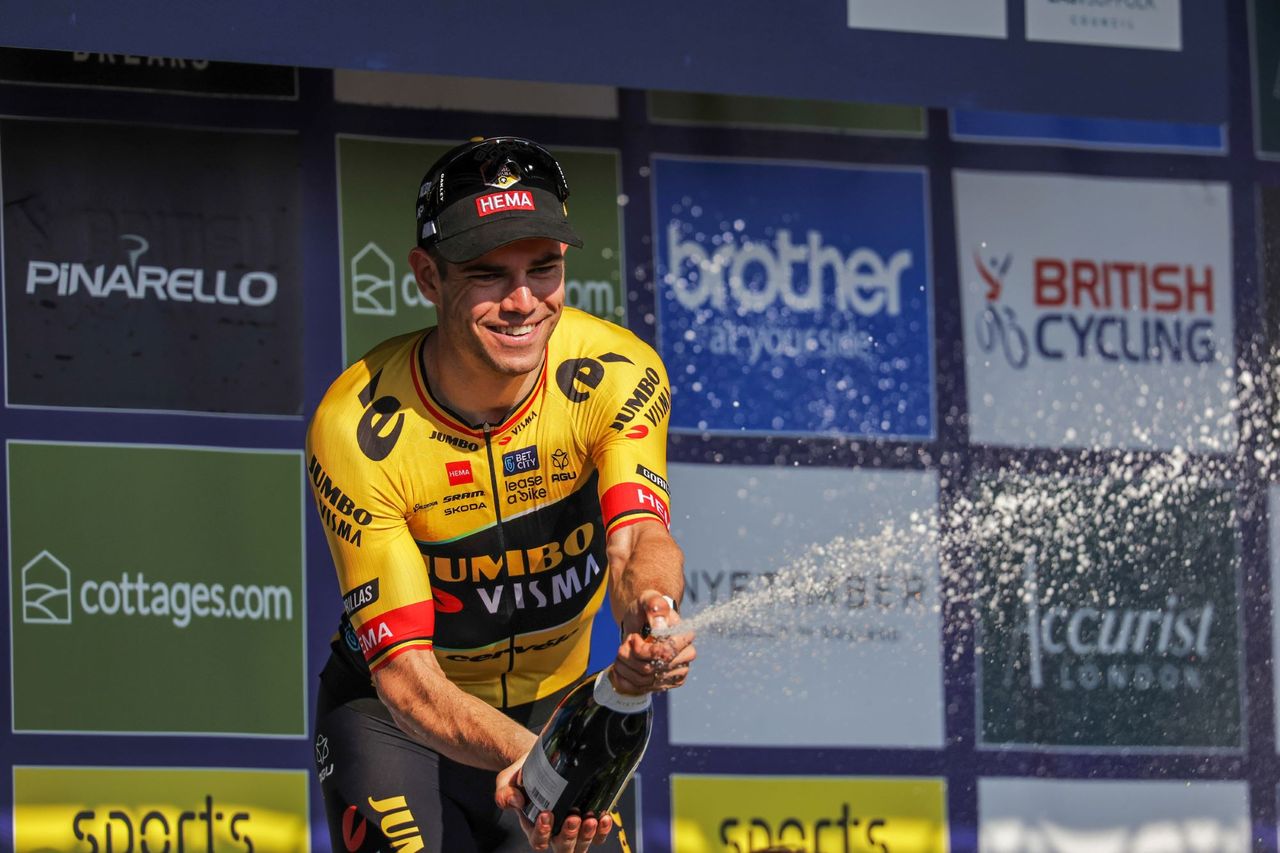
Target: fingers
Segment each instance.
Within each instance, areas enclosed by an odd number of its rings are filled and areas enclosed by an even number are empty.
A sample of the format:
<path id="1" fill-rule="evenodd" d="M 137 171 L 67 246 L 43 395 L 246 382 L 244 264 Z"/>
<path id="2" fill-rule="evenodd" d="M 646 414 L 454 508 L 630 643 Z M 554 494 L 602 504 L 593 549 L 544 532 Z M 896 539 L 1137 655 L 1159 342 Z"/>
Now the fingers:
<path id="1" fill-rule="evenodd" d="M 522 821 L 526 826 L 526 833 L 533 849 L 537 851 L 545 850 L 550 846 L 553 817 L 551 812 L 542 812 L 535 824 L 527 824 L 527 821 Z"/>
<path id="2" fill-rule="evenodd" d="M 612 828 L 612 819 L 607 815 L 599 820 L 590 813 L 584 818 L 572 813 L 565 820 L 558 835 L 554 839 L 553 846 L 556 853 L 586 853 L 593 844 L 603 844 Z"/>

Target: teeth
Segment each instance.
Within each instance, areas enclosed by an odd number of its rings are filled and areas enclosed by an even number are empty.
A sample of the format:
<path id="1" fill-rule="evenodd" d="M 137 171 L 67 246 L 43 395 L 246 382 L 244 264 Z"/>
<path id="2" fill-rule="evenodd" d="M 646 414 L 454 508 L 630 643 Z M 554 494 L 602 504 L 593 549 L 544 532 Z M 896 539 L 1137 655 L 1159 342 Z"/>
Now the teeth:
<path id="1" fill-rule="evenodd" d="M 534 327 L 531 325 L 522 325 L 524 326 L 509 327 L 498 330 L 500 334 L 504 334 L 510 336 L 520 337 L 531 333 Z"/>

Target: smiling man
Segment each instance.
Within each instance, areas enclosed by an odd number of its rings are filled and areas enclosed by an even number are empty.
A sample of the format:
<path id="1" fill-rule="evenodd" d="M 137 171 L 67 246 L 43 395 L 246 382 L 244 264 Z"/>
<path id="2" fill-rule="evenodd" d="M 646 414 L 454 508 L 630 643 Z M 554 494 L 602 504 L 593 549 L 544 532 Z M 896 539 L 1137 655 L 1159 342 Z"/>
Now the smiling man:
<path id="1" fill-rule="evenodd" d="M 670 391 L 664 367 L 652 349 L 620 327 L 564 306 L 565 249 L 583 245 L 567 217 L 568 182 L 554 157 L 529 140 L 505 137 L 469 142 L 449 152 L 428 171 L 420 187 L 412 265 L 421 293 L 437 306 L 437 326 L 386 341 L 342 374 L 321 401 L 308 432 L 309 473 L 338 574 L 344 612 L 321 682 L 316 724 L 318 768 L 335 851 L 449 852 L 627 850 L 624 831 L 610 815 L 571 816 L 553 839 L 550 812 L 531 824 L 520 815 L 519 767 L 556 703 L 586 675 L 594 616 L 607 597 L 624 636 L 612 668 L 618 689 L 637 694 L 681 685 L 696 652 L 688 635 L 658 645 L 641 639 L 643 628 L 675 624 L 683 585 L 682 554 L 670 536 L 665 450 Z"/>

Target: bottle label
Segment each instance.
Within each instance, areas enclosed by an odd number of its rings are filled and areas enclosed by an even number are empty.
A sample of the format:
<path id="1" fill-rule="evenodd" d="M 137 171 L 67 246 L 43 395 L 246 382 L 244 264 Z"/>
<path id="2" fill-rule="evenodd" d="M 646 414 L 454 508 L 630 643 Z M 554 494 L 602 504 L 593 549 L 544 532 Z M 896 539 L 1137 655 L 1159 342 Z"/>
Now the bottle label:
<path id="1" fill-rule="evenodd" d="M 541 811 L 551 811 L 567 785 L 567 780 L 559 775 L 552 767 L 546 756 L 541 738 L 539 739 L 524 762 L 522 769 L 522 784 L 531 802 Z"/>
<path id="2" fill-rule="evenodd" d="M 593 692 L 593 697 L 596 703 L 602 706 L 621 713 L 628 714 L 638 713 L 649 708 L 651 704 L 651 695 L 647 693 L 639 695 L 624 694 L 617 691 L 608 677 L 609 669 L 607 668 L 598 675 Z"/>

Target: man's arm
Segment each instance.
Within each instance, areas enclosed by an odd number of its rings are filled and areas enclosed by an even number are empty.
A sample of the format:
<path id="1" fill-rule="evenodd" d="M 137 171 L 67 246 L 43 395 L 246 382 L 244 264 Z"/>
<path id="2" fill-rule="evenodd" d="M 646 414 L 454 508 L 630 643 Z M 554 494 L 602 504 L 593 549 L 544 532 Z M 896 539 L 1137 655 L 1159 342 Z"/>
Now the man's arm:
<path id="1" fill-rule="evenodd" d="M 479 699 L 465 692 L 449 681 L 430 650 L 410 650 L 393 658 L 374 672 L 374 684 L 380 697 L 400 729 L 419 742 L 457 762 L 490 770 L 500 770 L 525 756 L 536 740 L 536 735 Z"/>
<path id="2" fill-rule="evenodd" d="M 682 684 L 696 655 L 693 633 L 677 631 L 661 642 L 651 642 L 641 633 L 646 626 L 653 629 L 672 628 L 679 624 L 681 618 L 662 596 L 670 596 L 678 606 L 684 591 L 683 553 L 663 524 L 655 519 L 640 521 L 617 529 L 610 534 L 607 544 L 610 576 L 610 595 L 613 614 L 620 624 L 623 638 L 614 666 L 616 686 L 625 692 L 639 693 L 668 689 Z"/>

